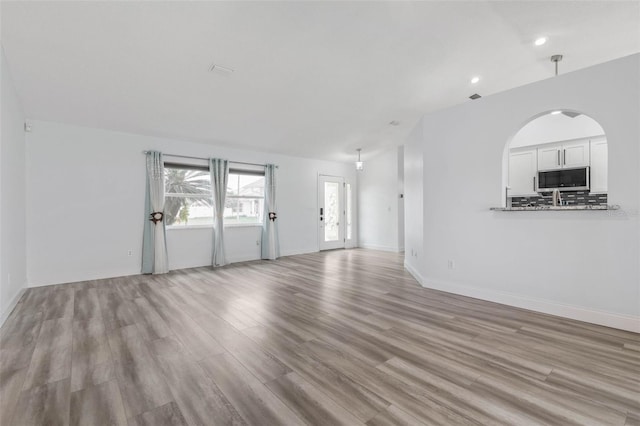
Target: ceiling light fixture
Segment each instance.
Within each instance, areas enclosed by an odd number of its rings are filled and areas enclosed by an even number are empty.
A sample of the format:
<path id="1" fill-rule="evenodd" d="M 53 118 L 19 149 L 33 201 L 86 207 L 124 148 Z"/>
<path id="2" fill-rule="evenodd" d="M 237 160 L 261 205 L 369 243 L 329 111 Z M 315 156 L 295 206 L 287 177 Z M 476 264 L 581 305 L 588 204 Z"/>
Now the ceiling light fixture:
<path id="1" fill-rule="evenodd" d="M 552 55 L 550 58 L 551 62 L 554 62 L 555 66 L 555 76 L 559 75 L 558 74 L 558 63 L 563 60 L 563 55 L 557 54 L 556 55 Z"/>
<path id="2" fill-rule="evenodd" d="M 545 37 L 540 37 L 536 39 L 534 43 L 536 47 L 537 46 L 541 46 L 543 45 L 547 42 L 547 38 Z"/>
<path id="3" fill-rule="evenodd" d="M 476 100 L 482 97 L 480 96 L 482 95 L 480 95 L 476 93 L 477 94 L 474 94 L 468 97 L 472 100 Z"/>
<path id="4" fill-rule="evenodd" d="M 478 76 L 471 78 L 471 82 L 472 84 L 476 84 L 480 81 L 480 77 L 476 77 Z"/>
<path id="5" fill-rule="evenodd" d="M 558 110 L 554 111 L 553 111 L 549 114 L 553 115 L 557 115 L 562 113 L 562 111 Z"/>
<path id="6" fill-rule="evenodd" d="M 362 171 L 363 169 L 363 162 L 362 162 L 360 157 L 361 153 L 361 148 L 359 148 L 356 150 L 358 153 L 358 159 L 355 163 L 356 169 L 358 171 Z"/>

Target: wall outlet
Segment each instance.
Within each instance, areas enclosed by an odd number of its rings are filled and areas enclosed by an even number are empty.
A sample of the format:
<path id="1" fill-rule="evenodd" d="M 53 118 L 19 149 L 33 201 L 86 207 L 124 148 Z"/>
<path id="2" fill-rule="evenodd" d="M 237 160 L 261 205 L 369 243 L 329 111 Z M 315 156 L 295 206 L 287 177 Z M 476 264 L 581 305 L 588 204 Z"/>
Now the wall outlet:
<path id="1" fill-rule="evenodd" d="M 452 270 L 455 269 L 455 264 L 454 260 L 450 259 L 448 261 L 448 269 Z"/>
<path id="2" fill-rule="evenodd" d="M 133 250 L 131 249 L 129 249 L 127 253 L 128 256 L 132 256 L 133 254 Z"/>

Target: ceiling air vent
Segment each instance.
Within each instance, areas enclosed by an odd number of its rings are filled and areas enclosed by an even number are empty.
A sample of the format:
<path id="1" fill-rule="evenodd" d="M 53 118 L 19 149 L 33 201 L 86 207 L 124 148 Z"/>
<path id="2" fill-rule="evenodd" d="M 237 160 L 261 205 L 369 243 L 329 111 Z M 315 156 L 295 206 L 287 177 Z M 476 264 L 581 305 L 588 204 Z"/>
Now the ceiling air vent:
<path id="1" fill-rule="evenodd" d="M 209 71 L 216 74 L 223 75 L 230 75 L 235 72 L 235 70 L 231 68 L 223 66 L 217 64 L 213 64 L 209 67 Z"/>
<path id="2" fill-rule="evenodd" d="M 474 94 L 469 97 L 471 100 L 475 100 L 481 98 L 481 95 L 480 95 L 476 93 L 477 94 Z"/>

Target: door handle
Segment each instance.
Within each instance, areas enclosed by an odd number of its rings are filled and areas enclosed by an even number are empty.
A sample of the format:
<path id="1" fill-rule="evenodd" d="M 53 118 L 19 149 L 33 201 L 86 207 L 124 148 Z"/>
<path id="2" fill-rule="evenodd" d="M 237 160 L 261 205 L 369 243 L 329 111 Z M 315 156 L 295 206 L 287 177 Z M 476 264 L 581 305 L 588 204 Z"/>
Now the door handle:
<path id="1" fill-rule="evenodd" d="M 559 166 L 561 165 L 560 154 L 560 150 L 557 150 L 557 165 Z"/>
<path id="2" fill-rule="evenodd" d="M 566 149 L 564 149 L 563 152 L 563 164 L 566 165 Z"/>
<path id="3" fill-rule="evenodd" d="M 535 193 L 536 189 L 536 178 L 534 175 L 533 180 L 533 190 Z"/>

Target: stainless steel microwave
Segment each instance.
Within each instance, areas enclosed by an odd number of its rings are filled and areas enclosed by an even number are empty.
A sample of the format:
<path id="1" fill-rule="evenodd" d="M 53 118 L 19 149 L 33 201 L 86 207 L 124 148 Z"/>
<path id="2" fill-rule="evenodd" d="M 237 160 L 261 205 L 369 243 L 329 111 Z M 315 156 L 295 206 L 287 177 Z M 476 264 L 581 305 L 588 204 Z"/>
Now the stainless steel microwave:
<path id="1" fill-rule="evenodd" d="M 542 171 L 538 171 L 537 185 L 536 192 L 550 192 L 554 190 L 567 191 L 586 190 L 590 189 L 590 167 L 581 167 L 579 168 L 561 169 Z"/>

